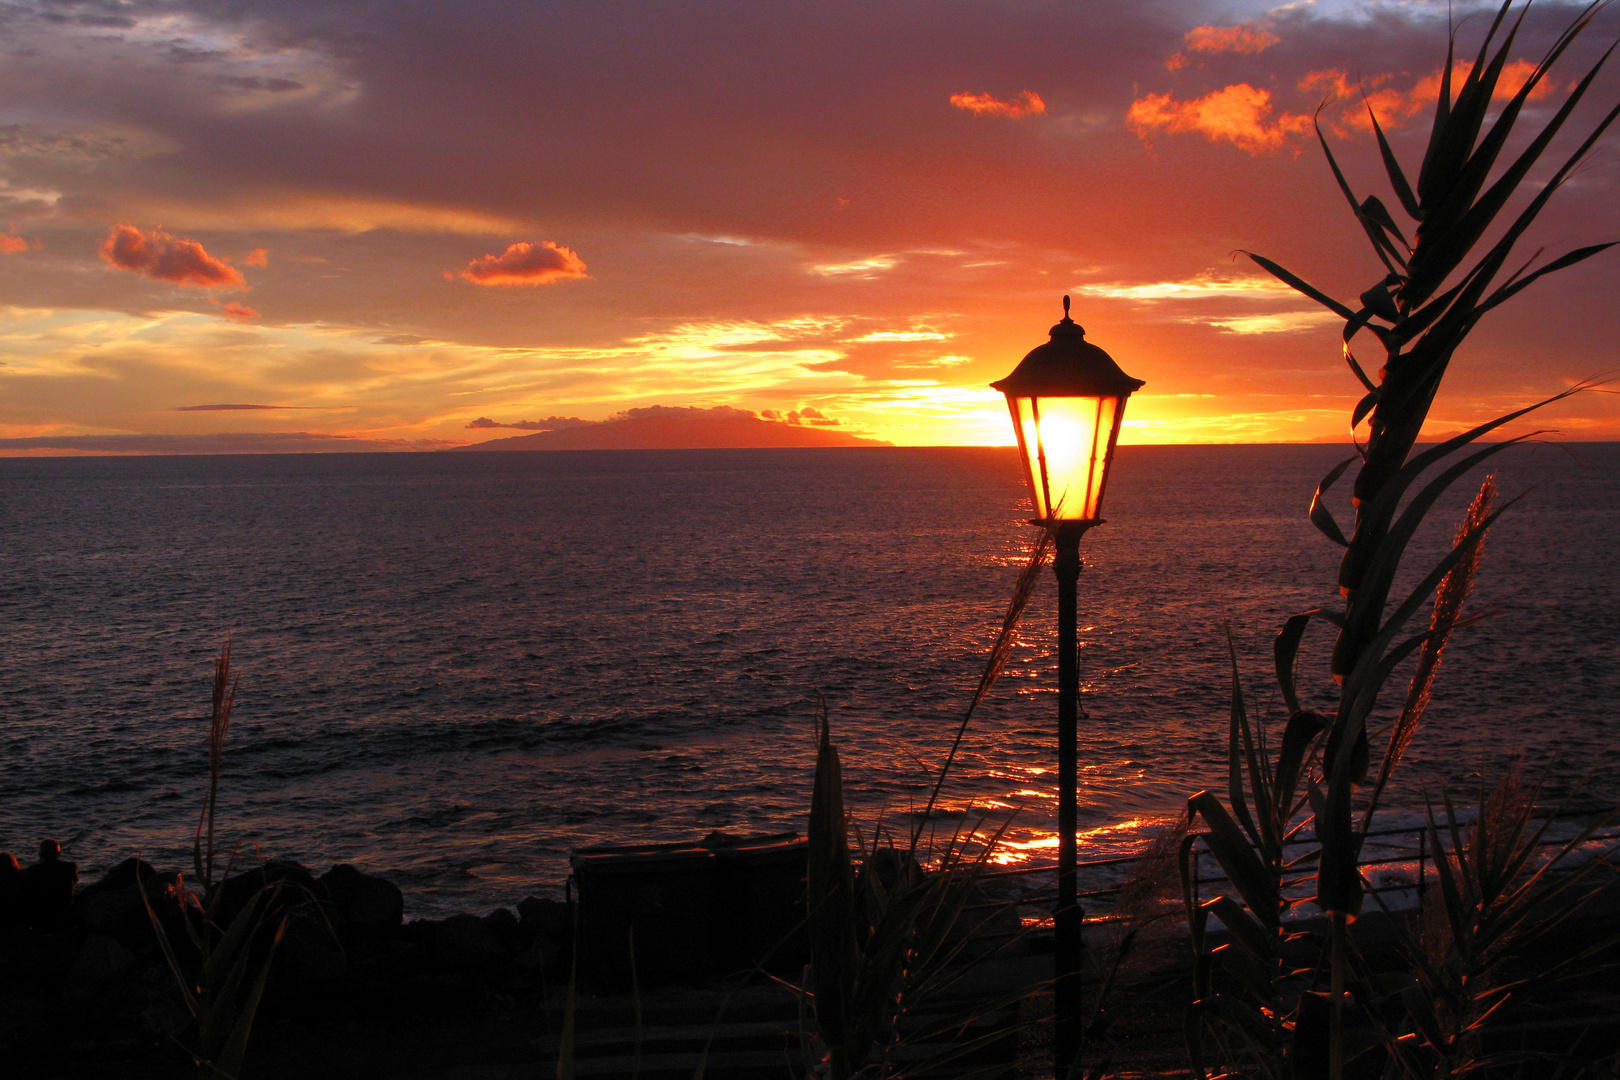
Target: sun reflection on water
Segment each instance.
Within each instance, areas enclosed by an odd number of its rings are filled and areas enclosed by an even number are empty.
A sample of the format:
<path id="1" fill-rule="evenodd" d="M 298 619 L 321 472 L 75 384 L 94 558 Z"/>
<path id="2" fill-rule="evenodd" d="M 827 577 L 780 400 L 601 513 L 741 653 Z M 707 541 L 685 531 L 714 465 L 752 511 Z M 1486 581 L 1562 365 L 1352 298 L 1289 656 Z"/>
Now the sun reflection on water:
<path id="1" fill-rule="evenodd" d="M 1087 829 L 1079 829 L 1076 834 L 1079 848 L 1079 858 L 1082 862 L 1094 858 L 1112 858 L 1124 853 L 1126 848 L 1139 846 L 1140 838 L 1173 823 L 1173 818 L 1146 815 Z M 997 843 L 988 860 L 992 864 L 1003 869 L 1050 864 L 1056 860 L 1059 846 L 1059 835 L 1056 829 L 1033 827 L 1025 829 L 1012 830 Z"/>

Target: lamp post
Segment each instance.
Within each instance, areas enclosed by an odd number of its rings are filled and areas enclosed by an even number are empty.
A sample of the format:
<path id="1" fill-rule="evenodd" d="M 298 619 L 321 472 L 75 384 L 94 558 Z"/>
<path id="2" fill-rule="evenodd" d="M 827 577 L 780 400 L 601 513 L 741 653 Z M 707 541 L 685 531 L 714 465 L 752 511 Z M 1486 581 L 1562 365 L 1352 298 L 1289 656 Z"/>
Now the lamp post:
<path id="1" fill-rule="evenodd" d="M 1078 542 L 1087 530 L 1099 524 L 1103 494 L 1128 396 L 1145 384 L 1125 374 L 1105 351 L 1085 341 L 1084 330 L 1069 317 L 1070 297 L 1063 296 L 1064 319 L 1050 330 L 1051 340 L 1028 353 L 1012 373 L 992 386 L 1007 398 L 1036 515 L 1031 523 L 1051 530 L 1055 543 L 1054 569 L 1059 585 L 1059 873 L 1054 925 L 1056 940 L 1054 982 L 1055 1062 L 1057 1080 L 1068 1078 L 1078 1061 L 1083 1041 L 1080 976 L 1083 911 L 1078 904 L 1076 879 L 1078 674 L 1077 665 L 1077 582 L 1081 567 Z"/>

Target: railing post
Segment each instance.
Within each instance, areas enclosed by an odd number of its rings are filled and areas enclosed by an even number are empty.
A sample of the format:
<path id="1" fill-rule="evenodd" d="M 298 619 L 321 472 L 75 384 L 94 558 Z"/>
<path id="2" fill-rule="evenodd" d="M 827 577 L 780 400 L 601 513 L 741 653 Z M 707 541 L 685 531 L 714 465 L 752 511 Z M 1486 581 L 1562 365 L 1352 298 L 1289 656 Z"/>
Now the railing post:
<path id="1" fill-rule="evenodd" d="M 1194 907 L 1197 908 L 1201 903 L 1201 895 L 1200 891 L 1201 879 L 1200 867 L 1201 863 L 1201 854 L 1196 839 L 1191 850 L 1191 863 L 1192 877 L 1191 890 Z"/>
<path id="2" fill-rule="evenodd" d="M 1420 841 L 1418 891 L 1419 908 L 1420 912 L 1426 896 L 1427 856 L 1427 830 L 1419 830 Z"/>

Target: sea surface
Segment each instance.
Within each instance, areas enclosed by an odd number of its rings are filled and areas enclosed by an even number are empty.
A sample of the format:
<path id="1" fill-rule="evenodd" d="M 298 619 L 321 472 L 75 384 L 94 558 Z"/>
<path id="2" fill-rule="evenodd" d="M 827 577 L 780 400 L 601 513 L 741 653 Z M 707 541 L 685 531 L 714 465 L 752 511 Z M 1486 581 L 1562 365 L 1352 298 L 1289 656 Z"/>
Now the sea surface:
<path id="1" fill-rule="evenodd" d="M 919 807 L 978 680 L 1033 534 L 1015 454 L 1008 449 L 848 449 L 37 459 L 0 459 L 0 848 L 27 855 L 43 835 L 57 836 L 86 879 L 135 852 L 165 867 L 185 867 L 206 784 L 205 737 L 213 661 L 229 636 L 240 685 L 222 778 L 221 833 L 243 856 L 355 863 L 401 884 L 412 916 L 481 910 L 561 891 L 573 846 L 805 829 L 813 756 L 813 718 L 824 703 L 846 764 L 848 794 L 865 829 Z M 1305 518 L 1315 483 L 1348 449 L 1328 446 L 1123 447 L 1109 488 L 1106 524 L 1086 537 L 1081 592 L 1084 709 L 1080 748 L 1084 856 L 1133 850 L 1202 787 L 1223 783 L 1231 628 L 1252 710 L 1277 713 L 1269 641 L 1288 614 L 1336 600 L 1337 551 Z M 1585 780 L 1587 798 L 1620 800 L 1620 443 L 1523 446 L 1496 458 L 1503 492 L 1524 495 L 1491 532 L 1473 603 L 1495 615 L 1454 639 L 1393 805 L 1409 811 L 1444 784 L 1463 794 L 1518 756 L 1560 796 Z M 1055 591 L 1048 575 L 1030 606 L 1003 676 L 972 720 L 943 801 L 947 822 L 1015 812 L 1002 858 L 1012 864 L 1051 859 L 1055 813 Z M 1411 564 L 1440 553 L 1478 477 L 1440 507 Z M 1308 636 L 1300 675 L 1308 697 L 1326 703 L 1328 631 Z M 1398 675 L 1385 705 L 1398 708 L 1405 682 Z"/>

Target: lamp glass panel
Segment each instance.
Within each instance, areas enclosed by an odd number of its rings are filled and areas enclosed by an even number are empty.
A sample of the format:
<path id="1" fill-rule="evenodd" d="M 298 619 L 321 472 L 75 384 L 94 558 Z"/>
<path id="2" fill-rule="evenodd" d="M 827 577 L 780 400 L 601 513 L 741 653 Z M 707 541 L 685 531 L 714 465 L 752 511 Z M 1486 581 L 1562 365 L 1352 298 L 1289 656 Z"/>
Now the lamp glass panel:
<path id="1" fill-rule="evenodd" d="M 1010 400 L 1037 517 L 1044 520 L 1096 520 L 1100 514 L 1100 505 L 1120 399 L 1115 397 L 1018 397 Z"/>

